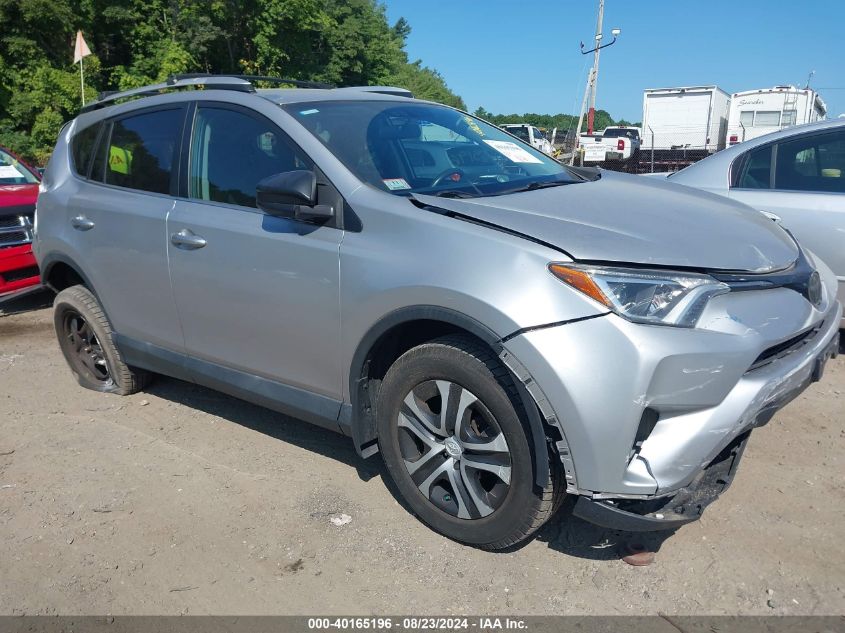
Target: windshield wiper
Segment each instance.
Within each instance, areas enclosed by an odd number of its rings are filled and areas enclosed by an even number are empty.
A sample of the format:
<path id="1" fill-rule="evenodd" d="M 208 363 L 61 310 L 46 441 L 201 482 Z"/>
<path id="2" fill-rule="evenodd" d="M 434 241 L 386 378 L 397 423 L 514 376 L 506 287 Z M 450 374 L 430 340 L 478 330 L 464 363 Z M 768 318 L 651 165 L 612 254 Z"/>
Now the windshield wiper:
<path id="1" fill-rule="evenodd" d="M 523 186 L 501 192 L 501 194 L 507 194 L 526 191 L 536 190 L 546 188 L 572 184 L 572 181 L 532 181 Z"/>
<path id="2" fill-rule="evenodd" d="M 433 194 L 437 197 L 456 198 L 471 198 L 476 197 L 475 195 L 464 191 L 456 190 L 442 190 L 444 191 L 439 191 Z"/>

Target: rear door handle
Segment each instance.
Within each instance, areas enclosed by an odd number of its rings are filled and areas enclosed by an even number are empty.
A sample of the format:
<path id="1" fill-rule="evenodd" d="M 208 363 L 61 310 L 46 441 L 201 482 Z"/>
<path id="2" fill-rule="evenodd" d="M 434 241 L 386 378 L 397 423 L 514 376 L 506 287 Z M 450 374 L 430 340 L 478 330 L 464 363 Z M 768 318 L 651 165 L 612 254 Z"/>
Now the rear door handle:
<path id="1" fill-rule="evenodd" d="M 82 231 L 87 231 L 94 228 L 95 224 L 93 221 L 87 218 L 83 215 L 79 215 L 71 218 L 71 225 L 76 229 Z"/>
<path id="2" fill-rule="evenodd" d="M 178 247 L 187 250 L 194 250 L 206 246 L 207 242 L 205 239 L 188 229 L 183 229 L 178 232 L 171 235 L 171 242 Z"/>

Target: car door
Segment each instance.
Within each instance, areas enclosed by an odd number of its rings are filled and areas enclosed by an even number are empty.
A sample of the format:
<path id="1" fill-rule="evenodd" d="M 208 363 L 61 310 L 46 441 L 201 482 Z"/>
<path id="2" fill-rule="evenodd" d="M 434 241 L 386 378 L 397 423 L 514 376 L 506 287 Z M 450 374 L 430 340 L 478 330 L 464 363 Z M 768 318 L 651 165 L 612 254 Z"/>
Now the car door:
<path id="1" fill-rule="evenodd" d="M 841 129 L 831 131 L 808 133 L 755 148 L 742 158 L 730 194 L 732 198 L 757 208 L 792 232 L 800 243 L 820 257 L 833 271 L 839 282 L 839 299 L 845 301 L 845 208 L 845 130 Z"/>
<path id="2" fill-rule="evenodd" d="M 274 122 L 255 112 L 240 106 L 203 101 L 193 108 L 191 136 L 183 143 L 184 194 L 168 218 L 169 249 L 172 281 L 185 340 L 189 369 L 198 381 L 241 395 L 246 391 L 265 405 L 294 404 L 283 410 L 315 422 L 336 417 L 342 399 L 339 354 L 339 246 L 344 233 L 334 224 L 313 224 L 269 215 L 256 208 L 256 185 L 264 178 L 286 171 L 315 168 L 311 161 Z M 321 198 L 332 196 L 331 186 L 323 180 L 317 189 Z"/>
<path id="3" fill-rule="evenodd" d="M 99 144 L 91 166 L 76 165 L 80 178 L 68 204 L 68 236 L 115 330 L 120 336 L 178 351 L 182 351 L 183 341 L 169 278 L 166 227 L 166 217 L 173 207 L 176 188 L 178 148 L 186 111 L 183 103 L 137 110 L 105 122 L 99 134 Z"/>

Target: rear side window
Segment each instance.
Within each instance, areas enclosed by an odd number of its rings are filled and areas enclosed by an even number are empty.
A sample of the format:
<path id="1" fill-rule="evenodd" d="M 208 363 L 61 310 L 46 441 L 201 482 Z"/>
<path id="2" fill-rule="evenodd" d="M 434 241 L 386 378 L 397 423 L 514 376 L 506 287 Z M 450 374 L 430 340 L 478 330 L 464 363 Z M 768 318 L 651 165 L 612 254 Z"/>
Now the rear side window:
<path id="1" fill-rule="evenodd" d="M 71 142 L 71 151 L 74 170 L 77 175 L 87 178 L 90 161 L 94 153 L 99 130 L 101 124 L 95 124 L 84 129 L 76 133 Z"/>
<path id="2" fill-rule="evenodd" d="M 736 187 L 748 189 L 769 189 L 771 178 L 771 168 L 772 146 L 770 145 L 755 150 L 751 152 L 745 161 L 739 175 Z"/>
<path id="3" fill-rule="evenodd" d="M 775 188 L 783 190 L 814 192 L 822 192 L 845 193 L 845 130 L 832 133 L 801 138 L 779 144 L 776 159 Z"/>
<path id="4" fill-rule="evenodd" d="M 181 128 L 183 113 L 181 109 L 171 109 L 143 113 L 114 121 L 108 146 L 105 180 L 107 184 L 156 193 L 169 193 L 171 180 Z"/>

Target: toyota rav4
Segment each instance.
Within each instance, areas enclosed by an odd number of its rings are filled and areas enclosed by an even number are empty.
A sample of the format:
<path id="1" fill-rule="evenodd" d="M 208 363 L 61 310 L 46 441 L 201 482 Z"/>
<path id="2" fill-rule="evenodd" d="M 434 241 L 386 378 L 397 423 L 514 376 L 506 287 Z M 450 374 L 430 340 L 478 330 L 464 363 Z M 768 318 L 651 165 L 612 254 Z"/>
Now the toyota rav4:
<path id="1" fill-rule="evenodd" d="M 692 189 L 629 175 L 567 168 L 502 130 L 451 107 L 415 99 L 400 88 L 260 88 L 246 78 L 189 76 L 104 98 L 90 105 L 60 133 L 37 203 L 35 246 L 44 281 L 57 291 L 54 321 L 60 347 L 80 385 L 120 395 L 142 390 L 153 373 L 199 383 L 347 435 L 363 458 L 380 453 L 401 497 L 426 524 L 455 540 L 489 549 L 503 549 L 528 537 L 549 518 L 566 494 L 577 496 L 574 514 L 605 526 L 629 530 L 671 529 L 695 519 L 730 483 L 750 434 L 819 375 L 836 348 L 841 309 L 832 272 L 777 225 L 743 204 Z"/>

